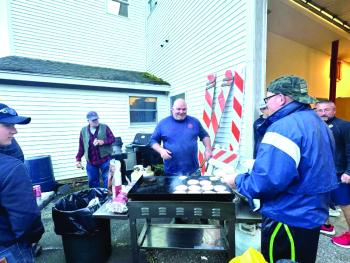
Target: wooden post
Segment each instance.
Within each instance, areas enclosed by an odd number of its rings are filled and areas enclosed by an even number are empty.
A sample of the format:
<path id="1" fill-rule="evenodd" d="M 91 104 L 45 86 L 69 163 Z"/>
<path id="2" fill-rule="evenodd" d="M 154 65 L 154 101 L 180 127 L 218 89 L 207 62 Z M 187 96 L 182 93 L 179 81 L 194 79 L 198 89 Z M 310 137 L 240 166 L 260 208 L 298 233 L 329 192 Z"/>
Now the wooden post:
<path id="1" fill-rule="evenodd" d="M 337 72 L 337 68 L 338 54 L 339 40 L 337 40 L 332 42 L 331 58 L 330 65 L 330 82 L 329 99 L 330 101 L 335 102 L 336 94 L 336 90 Z"/>

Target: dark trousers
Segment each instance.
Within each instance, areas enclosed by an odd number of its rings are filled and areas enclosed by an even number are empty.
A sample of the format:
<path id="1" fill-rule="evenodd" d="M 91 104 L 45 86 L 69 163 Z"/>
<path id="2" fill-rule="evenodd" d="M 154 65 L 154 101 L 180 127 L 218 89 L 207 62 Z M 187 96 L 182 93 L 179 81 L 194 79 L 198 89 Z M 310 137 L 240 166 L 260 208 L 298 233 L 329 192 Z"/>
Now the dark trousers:
<path id="1" fill-rule="evenodd" d="M 314 263 L 316 259 L 320 231 L 320 227 L 311 229 L 300 228 L 286 225 L 275 221 L 269 218 L 264 217 L 262 224 L 261 251 L 266 260 L 270 263 L 274 263 L 281 259 L 288 259 L 300 263 Z M 294 260 L 292 257 L 293 253 L 295 256 Z"/>

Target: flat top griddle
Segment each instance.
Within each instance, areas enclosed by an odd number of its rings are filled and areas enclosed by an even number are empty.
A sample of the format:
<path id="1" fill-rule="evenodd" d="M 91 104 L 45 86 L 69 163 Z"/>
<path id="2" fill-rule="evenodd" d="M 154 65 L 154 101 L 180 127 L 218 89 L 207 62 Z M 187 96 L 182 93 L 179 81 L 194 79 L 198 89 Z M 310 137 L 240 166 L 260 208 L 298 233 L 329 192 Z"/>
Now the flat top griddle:
<path id="1" fill-rule="evenodd" d="M 191 179 L 202 180 L 209 180 L 209 176 L 190 176 L 184 179 L 177 176 L 172 176 L 168 177 L 164 176 L 154 176 L 150 177 L 141 177 L 136 183 L 130 190 L 127 197 L 134 201 L 202 201 L 207 201 L 230 202 L 234 199 L 235 195 L 234 193 L 228 185 L 219 181 L 213 181 L 212 184 L 213 186 L 218 185 L 222 185 L 226 186 L 227 193 L 172 193 L 175 191 L 175 187 L 182 184 L 187 185 L 187 181 Z"/>

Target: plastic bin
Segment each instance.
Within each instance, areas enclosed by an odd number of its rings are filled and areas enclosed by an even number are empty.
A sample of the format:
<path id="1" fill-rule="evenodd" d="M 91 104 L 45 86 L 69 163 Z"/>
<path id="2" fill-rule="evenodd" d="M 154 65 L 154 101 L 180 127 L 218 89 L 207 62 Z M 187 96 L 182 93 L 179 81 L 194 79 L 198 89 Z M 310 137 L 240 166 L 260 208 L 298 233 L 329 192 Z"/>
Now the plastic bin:
<path id="1" fill-rule="evenodd" d="M 52 216 L 54 223 L 55 233 L 62 236 L 63 245 L 65 257 L 67 263 L 87 263 L 106 262 L 110 256 L 111 252 L 111 244 L 110 221 L 107 219 L 93 218 L 92 215 L 108 198 L 108 190 L 103 188 L 93 188 L 91 189 L 83 190 L 64 197 L 56 202 L 52 209 Z"/>
<path id="2" fill-rule="evenodd" d="M 46 155 L 42 156 L 36 156 L 25 159 L 24 163 L 27 168 L 33 185 L 40 185 L 41 187 L 41 191 L 44 192 L 55 191 L 57 188 L 57 182 L 56 182 L 54 177 L 52 164 L 51 157 L 50 155 Z"/>

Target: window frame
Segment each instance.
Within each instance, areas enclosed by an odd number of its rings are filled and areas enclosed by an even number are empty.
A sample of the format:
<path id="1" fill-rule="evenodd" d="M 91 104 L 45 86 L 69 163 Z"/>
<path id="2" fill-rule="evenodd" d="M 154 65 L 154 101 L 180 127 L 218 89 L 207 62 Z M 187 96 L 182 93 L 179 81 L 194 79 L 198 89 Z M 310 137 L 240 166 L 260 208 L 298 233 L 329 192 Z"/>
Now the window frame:
<path id="1" fill-rule="evenodd" d="M 139 125 L 143 125 L 154 124 L 158 122 L 158 97 L 156 96 L 137 95 L 130 95 L 128 96 L 129 114 L 129 120 L 130 126 Z M 155 99 L 155 109 L 138 109 L 136 110 L 131 108 L 130 99 L 133 98 L 141 98 L 145 99 L 149 98 L 151 99 Z M 155 120 L 153 121 L 133 122 L 131 118 L 131 112 L 154 112 L 155 112 Z"/>
<path id="2" fill-rule="evenodd" d="M 106 0 L 106 9 L 108 14 L 121 17 L 125 17 L 128 18 L 129 16 L 129 1 L 127 0 Z M 117 14 L 111 10 L 110 9 L 109 4 L 112 2 L 116 2 L 120 4 L 118 11 L 118 14 Z M 124 11 L 126 10 L 126 14 L 120 13 Z"/>

